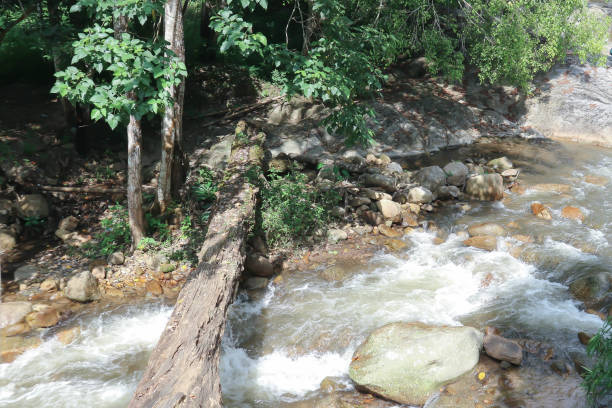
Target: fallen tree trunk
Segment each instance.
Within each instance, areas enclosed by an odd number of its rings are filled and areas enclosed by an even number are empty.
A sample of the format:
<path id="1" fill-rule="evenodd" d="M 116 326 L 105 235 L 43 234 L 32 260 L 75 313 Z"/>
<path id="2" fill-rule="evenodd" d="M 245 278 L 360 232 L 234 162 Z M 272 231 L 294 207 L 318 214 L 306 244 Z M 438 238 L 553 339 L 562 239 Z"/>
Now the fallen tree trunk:
<path id="1" fill-rule="evenodd" d="M 222 407 L 221 389 L 218 371 L 221 343 L 224 331 L 228 307 L 234 301 L 245 258 L 245 243 L 250 227 L 254 224 L 257 188 L 248 181 L 247 173 L 251 166 L 261 164 L 264 134 L 249 137 L 249 142 L 242 146 L 234 144 L 229 165 L 226 170 L 223 184 L 220 188 L 216 204 L 200 254 L 201 263 L 189 277 L 180 293 L 173 313 L 156 347 L 152 353 L 146 370 L 130 403 L 129 408 L 152 407 L 162 408 L 187 407 Z M 245 133 L 246 122 L 241 122 L 235 131 Z"/>

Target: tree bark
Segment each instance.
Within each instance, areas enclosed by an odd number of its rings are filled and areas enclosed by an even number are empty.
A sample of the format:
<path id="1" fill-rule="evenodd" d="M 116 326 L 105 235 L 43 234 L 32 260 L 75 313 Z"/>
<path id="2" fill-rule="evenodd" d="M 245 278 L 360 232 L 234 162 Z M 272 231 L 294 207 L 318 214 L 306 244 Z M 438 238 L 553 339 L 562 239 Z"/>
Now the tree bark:
<path id="1" fill-rule="evenodd" d="M 142 169 L 141 154 L 142 136 L 141 123 L 134 115 L 130 115 L 129 122 L 127 127 L 128 149 L 128 166 L 127 188 L 128 216 L 132 240 L 132 248 L 135 249 L 140 241 L 145 235 L 145 224 L 142 200 Z M 132 94 L 128 96 L 135 98 Z"/>
<path id="2" fill-rule="evenodd" d="M 172 198 L 173 188 L 174 183 L 182 184 L 184 173 L 180 166 L 176 166 L 174 162 L 178 161 L 179 165 L 183 162 L 182 143 L 182 121 L 184 94 L 184 81 L 179 85 L 170 84 L 168 90 L 174 102 L 172 106 L 166 107 L 162 123 L 161 141 L 162 145 L 157 197 L 159 208 L 161 213 L 165 212 Z M 169 47 L 181 61 L 185 63 L 184 39 L 182 5 L 181 0 L 167 0 L 164 7 L 164 40 L 169 43 Z M 179 188 L 174 188 L 175 193 Z"/>
<path id="3" fill-rule="evenodd" d="M 228 307 L 234 300 L 237 290 L 239 277 L 243 269 L 247 234 L 255 218 L 257 188 L 249 183 L 246 172 L 254 165 L 260 164 L 260 155 L 254 153 L 252 149 L 261 149 L 264 137 L 262 133 L 251 139 L 250 145 L 233 148 L 231 157 L 209 226 L 205 240 L 200 252 L 201 263 L 189 277 L 179 296 L 173 313 L 155 349 L 152 353 L 146 370 L 130 403 L 128 408 L 154 407 L 159 408 L 222 407 L 222 398 L 218 369 L 221 341 L 223 336 Z"/>

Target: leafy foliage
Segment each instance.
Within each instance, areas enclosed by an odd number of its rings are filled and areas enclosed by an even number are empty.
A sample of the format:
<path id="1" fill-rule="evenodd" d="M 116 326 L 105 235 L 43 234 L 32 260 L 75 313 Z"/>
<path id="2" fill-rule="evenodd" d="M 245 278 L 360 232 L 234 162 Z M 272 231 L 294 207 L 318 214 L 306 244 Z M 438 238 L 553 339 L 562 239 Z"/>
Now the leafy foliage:
<path id="1" fill-rule="evenodd" d="M 126 208 L 119 204 L 109 207 L 109 215 L 100 221 L 102 232 L 95 236 L 97 244 L 87 244 L 83 247 L 89 256 L 107 256 L 114 252 L 126 249 L 130 245 L 131 235 L 128 220 L 128 212 Z"/>
<path id="2" fill-rule="evenodd" d="M 599 331 L 590 341 L 587 347 L 587 354 L 597 359 L 595 364 L 592 369 L 586 369 L 586 374 L 582 385 L 586 389 L 589 402 L 592 406 L 596 406 L 601 397 L 612 394 L 612 318 L 608 318 Z"/>
<path id="3" fill-rule="evenodd" d="M 198 171 L 198 174 L 192 188 L 192 192 L 193 196 L 196 200 L 205 204 L 211 204 L 216 198 L 216 193 L 218 188 L 217 183 L 215 179 L 214 174 L 209 168 L 203 168 Z"/>
<path id="4" fill-rule="evenodd" d="M 267 242 L 274 246 L 286 246 L 293 243 L 299 243 L 318 230 L 324 230 L 330 218 L 328 209 L 339 201 L 339 196 L 333 191 L 323 193 L 314 189 L 306 184 L 306 175 L 293 171 L 283 177 L 275 173 L 271 174 L 269 184 L 262 187 L 261 191 L 262 203 L 261 208 L 262 226 L 267 238 Z"/>

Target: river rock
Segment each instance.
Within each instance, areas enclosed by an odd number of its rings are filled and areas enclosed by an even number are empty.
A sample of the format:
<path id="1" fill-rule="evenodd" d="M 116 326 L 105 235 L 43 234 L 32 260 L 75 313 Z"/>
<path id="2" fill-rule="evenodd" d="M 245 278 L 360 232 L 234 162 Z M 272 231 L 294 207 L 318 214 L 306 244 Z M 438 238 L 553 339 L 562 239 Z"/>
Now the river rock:
<path id="1" fill-rule="evenodd" d="M 388 192 L 393 192 L 396 190 L 396 186 L 395 179 L 391 177 L 380 174 L 371 174 L 367 173 L 362 176 L 363 178 L 363 182 L 366 186 L 371 187 L 379 187 L 383 189 Z"/>
<path id="2" fill-rule="evenodd" d="M 392 252 L 396 252 L 403 249 L 407 247 L 408 245 L 407 243 L 401 240 L 397 239 L 389 239 L 385 240 L 384 245 L 388 250 Z"/>
<path id="3" fill-rule="evenodd" d="M 83 271 L 77 275 L 72 277 L 68 282 L 64 291 L 64 295 L 69 299 L 80 302 L 87 302 L 98 299 L 100 298 L 100 294 L 97 280 L 90 271 Z"/>
<path id="4" fill-rule="evenodd" d="M 274 267 L 272 263 L 265 257 L 261 255 L 257 254 L 249 254 L 246 258 L 245 266 L 247 271 L 252 275 L 268 278 L 274 274 Z"/>
<path id="5" fill-rule="evenodd" d="M 390 162 L 386 167 L 385 171 L 392 174 L 397 173 L 402 173 L 403 171 L 403 169 L 400 164 L 395 162 Z"/>
<path id="6" fill-rule="evenodd" d="M 608 185 L 609 181 L 606 177 L 600 176 L 591 175 L 587 175 L 584 179 L 586 183 L 602 186 Z"/>
<path id="7" fill-rule="evenodd" d="M 26 321 L 30 327 L 34 329 L 39 328 L 46 328 L 51 327 L 55 325 L 59 322 L 59 314 L 55 308 L 49 307 L 42 310 L 30 313 L 26 317 Z"/>
<path id="8" fill-rule="evenodd" d="M 378 212 L 368 210 L 361 213 L 361 218 L 368 224 L 372 226 L 376 226 L 385 222 L 384 217 Z"/>
<path id="9" fill-rule="evenodd" d="M 376 329 L 354 353 L 349 369 L 349 375 L 359 388 L 399 403 L 413 405 L 423 405 L 434 392 L 444 385 L 471 371 L 478 362 L 483 340 L 483 334 L 471 327 L 442 327 L 430 326 L 420 323 L 392 323 Z"/>
<path id="10" fill-rule="evenodd" d="M 402 211 L 402 226 L 407 227 L 417 227 L 419 224 L 417 215 L 413 213 L 410 211 Z"/>
<path id="11" fill-rule="evenodd" d="M 562 214 L 561 212 L 562 217 L 570 219 L 579 220 L 577 221 L 583 222 L 584 220 L 584 215 L 580 209 L 576 207 L 571 206 L 567 206 L 562 209 Z"/>
<path id="12" fill-rule="evenodd" d="M 57 338 L 62 344 L 67 345 L 71 343 L 80 335 L 81 331 L 80 327 L 76 326 L 74 327 L 62 330 L 57 333 Z"/>
<path id="13" fill-rule="evenodd" d="M 0 253 L 7 252 L 8 252 L 15 248 L 16 244 L 16 240 L 14 236 L 11 234 L 5 231 L 0 231 Z"/>
<path id="14" fill-rule="evenodd" d="M 531 210 L 534 215 L 545 220 L 552 220 L 552 216 L 550 212 L 549 208 L 540 203 L 536 202 L 531 204 Z"/>
<path id="15" fill-rule="evenodd" d="M 421 204 L 426 203 L 433 201 L 433 196 L 432 192 L 428 189 L 424 187 L 415 187 L 410 189 L 408 195 L 408 201 L 411 203 L 417 203 Z"/>
<path id="16" fill-rule="evenodd" d="M 461 162 L 457 161 L 453 161 L 444 166 L 443 170 L 446 175 L 446 183 L 450 185 L 457 186 L 463 186 L 467 177 L 469 170 L 467 166 Z"/>
<path id="17" fill-rule="evenodd" d="M 390 194 L 383 192 L 367 188 L 363 188 L 359 191 L 366 196 L 371 200 L 377 201 L 383 199 L 392 200 L 392 196 Z"/>
<path id="18" fill-rule="evenodd" d="M 381 234 L 390 238 L 397 238 L 402 236 L 403 234 L 402 232 L 394 229 L 384 224 L 380 224 L 379 226 L 378 224 L 378 229 Z"/>
<path id="19" fill-rule="evenodd" d="M 442 186 L 438 188 L 437 193 L 437 198 L 443 200 L 451 199 L 455 199 L 459 197 L 460 193 L 460 191 L 458 187 L 453 185 L 449 186 Z"/>
<path id="20" fill-rule="evenodd" d="M 489 201 L 501 200 L 503 197 L 503 179 L 501 175 L 497 174 L 486 174 L 480 175 L 473 176 L 467 179 L 465 193 L 478 200 Z"/>
<path id="21" fill-rule="evenodd" d="M 11 363 L 20 355 L 26 351 L 38 347 L 43 341 L 38 337 L 27 337 L 15 336 L 15 337 L 2 338 L 2 347 L 0 350 L 0 362 L 7 363 Z"/>
<path id="22" fill-rule="evenodd" d="M 339 241 L 348 239 L 348 234 L 344 231 L 340 229 L 329 229 L 327 232 L 327 236 L 328 242 L 332 243 L 336 243 Z"/>
<path id="23" fill-rule="evenodd" d="M 399 220 L 401 216 L 401 206 L 400 204 L 390 200 L 382 199 L 384 200 L 377 201 L 376 204 L 378 209 L 382 214 L 385 219 L 394 220 Z"/>
<path id="24" fill-rule="evenodd" d="M 246 289 L 250 290 L 263 289 L 268 285 L 268 280 L 267 278 L 259 277 L 250 277 L 252 278 L 248 278 L 245 282 L 245 285 Z"/>
<path id="25" fill-rule="evenodd" d="M 514 341 L 495 334 L 487 334 L 484 338 L 484 348 L 486 353 L 491 357 L 501 361 L 506 361 L 516 365 L 520 365 L 522 361 L 523 355 L 522 349 L 520 345 Z"/>
<path id="26" fill-rule="evenodd" d="M 367 205 L 371 204 L 371 200 L 367 197 L 361 196 L 357 196 L 351 198 L 348 203 L 350 206 L 355 208 L 359 207 L 363 205 Z"/>
<path id="27" fill-rule="evenodd" d="M 118 251 L 113 253 L 108 256 L 107 262 L 111 265 L 122 265 L 125 261 L 125 257 L 123 253 Z"/>
<path id="28" fill-rule="evenodd" d="M 487 163 L 487 166 L 491 167 L 501 173 L 502 172 L 513 168 L 513 164 L 506 156 L 498 158 L 492 160 Z"/>
<path id="29" fill-rule="evenodd" d="M 497 238 L 494 236 L 474 236 L 464 241 L 463 240 L 464 245 L 473 247 L 489 251 L 493 251 L 497 249 Z"/>
<path id="30" fill-rule="evenodd" d="M 581 277 L 572 282 L 569 287 L 570 291 L 575 298 L 583 302 L 589 306 L 601 299 L 610 289 L 612 276 L 608 273 L 604 272 L 600 272 L 595 274 Z"/>
<path id="31" fill-rule="evenodd" d="M 29 194 L 31 195 L 26 195 L 21 199 L 17 201 L 16 206 L 18 214 L 22 219 L 29 218 L 45 218 L 49 216 L 49 208 L 46 200 L 44 196 L 40 194 Z"/>
<path id="32" fill-rule="evenodd" d="M 51 292 L 57 290 L 57 283 L 55 279 L 53 278 L 46 278 L 40 285 L 40 290 L 43 292 Z"/>
<path id="33" fill-rule="evenodd" d="M 58 225 L 58 229 L 59 229 L 69 232 L 75 231 L 77 227 L 79 222 L 77 218 L 73 216 L 69 216 L 67 217 L 62 219 Z"/>
<path id="34" fill-rule="evenodd" d="M 42 274 L 43 272 L 41 269 L 33 265 L 24 265 L 14 270 L 14 280 L 17 281 L 25 280 Z"/>
<path id="35" fill-rule="evenodd" d="M 493 223 L 481 223 L 479 224 L 472 225 L 468 228 L 468 232 L 470 236 L 502 236 L 506 233 L 503 227 L 497 224 Z"/>
<path id="36" fill-rule="evenodd" d="M 420 169 L 422 170 L 418 171 L 415 177 L 416 182 L 430 191 L 435 191 L 441 186 L 446 184 L 446 173 L 438 166 L 430 166 Z"/>
<path id="37" fill-rule="evenodd" d="M 578 338 L 581 343 L 582 344 L 586 346 L 590 341 L 592 337 L 593 336 L 591 336 L 584 332 L 578 332 Z"/>
<path id="38" fill-rule="evenodd" d="M 8 302 L 0 303 L 0 329 L 23 321 L 26 316 L 32 311 L 32 305 L 30 302 L 20 301 L 13 302 Z"/>
<path id="39" fill-rule="evenodd" d="M 530 187 L 529 188 L 536 191 L 543 192 L 567 193 L 571 192 L 571 186 L 566 184 L 545 183 L 541 184 L 537 184 Z"/>
<path id="40" fill-rule="evenodd" d="M 26 323 L 20 322 L 5 327 L 0 330 L 0 337 L 11 337 L 26 333 L 31 330 L 30 326 Z"/>
<path id="41" fill-rule="evenodd" d="M 151 294 L 157 296 L 161 295 L 163 292 L 163 290 L 158 280 L 150 280 L 146 282 L 145 287 L 146 292 Z"/>

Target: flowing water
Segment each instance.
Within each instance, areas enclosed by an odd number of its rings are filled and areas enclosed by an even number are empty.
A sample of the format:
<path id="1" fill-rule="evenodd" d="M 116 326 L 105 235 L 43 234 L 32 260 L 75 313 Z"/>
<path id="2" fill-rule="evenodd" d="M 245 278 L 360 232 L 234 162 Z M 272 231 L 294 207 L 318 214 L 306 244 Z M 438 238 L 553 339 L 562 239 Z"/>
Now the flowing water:
<path id="1" fill-rule="evenodd" d="M 487 158 L 506 153 L 521 170 L 523 184 L 560 183 L 572 186 L 564 193 L 528 190 L 522 195 L 513 194 L 501 203 L 470 203 L 470 207 L 451 205 L 441 210 L 434 221 L 449 234 L 445 242 L 436 246 L 434 232 L 415 232 L 402 238 L 411 245 L 399 253 L 377 253 L 366 266 L 352 268 L 344 280 L 331 282 L 321 278 L 321 269 L 286 274 L 281 285 L 271 285 L 259 293 L 241 294 L 231 309 L 220 368 L 226 407 L 277 407 L 320 395 L 319 385 L 325 377 L 333 377 L 350 388 L 347 372 L 353 351 L 372 330 L 388 322 L 409 321 L 451 325 L 496 326 L 512 337 L 528 338 L 552 345 L 558 357 L 585 352 L 576 335 L 580 331 L 593 333 L 603 324 L 598 317 L 583 311 L 583 304 L 573 299 L 567 286 L 578 277 L 612 270 L 612 151 L 568 144 L 537 144 L 523 141 L 463 149 L 434 157 L 440 163 L 481 150 Z M 94 317 L 78 316 L 83 331 L 79 339 L 67 347 L 52 339 L 23 355 L 13 363 L 0 365 L 0 407 L 125 407 L 146 363 L 146 358 L 158 338 L 171 311 L 169 306 L 151 304 L 116 308 Z M 510 253 L 522 243 L 512 238 L 499 238 L 497 251 L 487 252 L 463 246 L 461 232 L 470 224 L 487 221 L 504 225 L 515 221 L 511 234 L 531 235 L 535 241 L 521 246 L 522 255 L 516 258 Z M 542 381 L 529 397 L 534 406 L 580 406 L 583 396 L 575 381 L 562 390 Z M 543 202 L 552 208 L 553 221 L 540 220 L 530 214 L 529 207 L 534 200 Z M 560 210 L 567 205 L 579 207 L 587 217 L 584 224 L 560 218 Z M 588 184 L 584 178 L 593 175 L 601 176 L 607 185 Z M 555 404 L 541 394 L 551 394 Z"/>

